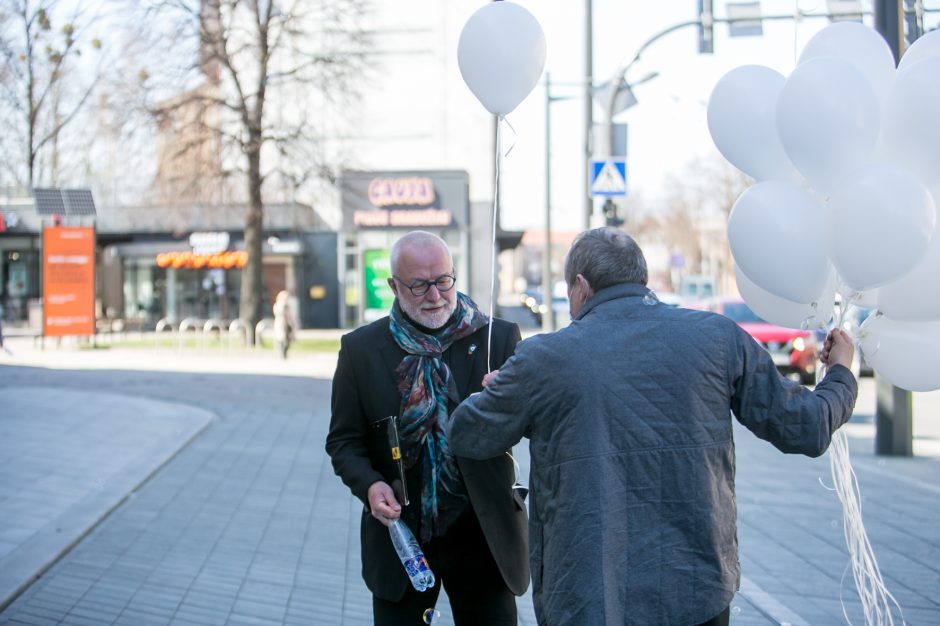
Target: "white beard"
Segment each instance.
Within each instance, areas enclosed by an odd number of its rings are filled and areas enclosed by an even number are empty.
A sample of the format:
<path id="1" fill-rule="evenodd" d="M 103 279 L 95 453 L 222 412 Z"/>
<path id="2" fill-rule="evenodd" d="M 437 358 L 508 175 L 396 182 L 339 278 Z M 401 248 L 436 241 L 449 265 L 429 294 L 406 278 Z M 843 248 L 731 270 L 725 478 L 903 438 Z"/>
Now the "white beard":
<path id="1" fill-rule="evenodd" d="M 408 302 L 403 299 L 399 299 L 399 304 L 408 317 L 419 324 L 430 329 L 438 329 L 444 326 L 453 314 L 456 308 L 456 300 L 452 302 L 442 299 L 445 305 L 444 308 L 437 311 L 428 312 L 421 309 L 421 305 L 415 306 L 410 302 Z M 427 306 L 426 302 L 421 304 Z"/>

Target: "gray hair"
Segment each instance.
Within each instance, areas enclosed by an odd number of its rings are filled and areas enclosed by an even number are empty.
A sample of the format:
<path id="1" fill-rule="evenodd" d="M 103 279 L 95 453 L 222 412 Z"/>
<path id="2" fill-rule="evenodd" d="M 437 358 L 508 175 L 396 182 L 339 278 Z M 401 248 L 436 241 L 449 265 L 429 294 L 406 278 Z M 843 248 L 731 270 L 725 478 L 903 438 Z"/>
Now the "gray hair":
<path id="1" fill-rule="evenodd" d="M 399 259 L 402 252 L 405 247 L 419 249 L 433 247 L 438 247 L 446 252 L 452 263 L 452 257 L 447 243 L 440 237 L 432 233 L 424 231 L 412 231 L 405 234 L 394 243 L 390 251 L 390 266 L 393 273 L 397 273 Z"/>
<path id="2" fill-rule="evenodd" d="M 604 227 L 585 231 L 576 237 L 566 257 L 565 264 L 565 278 L 568 285 L 574 284 L 577 275 L 582 274 L 594 291 L 614 285 L 624 283 L 637 283 L 645 286 L 649 282 L 646 261 L 641 249 L 633 238 L 618 229 L 610 227 Z"/>

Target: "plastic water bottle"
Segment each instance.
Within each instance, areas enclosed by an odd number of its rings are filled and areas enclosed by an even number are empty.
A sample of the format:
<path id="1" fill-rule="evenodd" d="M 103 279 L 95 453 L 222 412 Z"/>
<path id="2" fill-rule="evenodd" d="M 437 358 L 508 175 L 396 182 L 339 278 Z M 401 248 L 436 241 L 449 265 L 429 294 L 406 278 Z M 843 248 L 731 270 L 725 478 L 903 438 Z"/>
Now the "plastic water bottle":
<path id="1" fill-rule="evenodd" d="M 422 592 L 434 586 L 435 578 L 417 541 L 407 525 L 398 518 L 389 527 L 391 539 L 397 553 L 416 591 Z"/>

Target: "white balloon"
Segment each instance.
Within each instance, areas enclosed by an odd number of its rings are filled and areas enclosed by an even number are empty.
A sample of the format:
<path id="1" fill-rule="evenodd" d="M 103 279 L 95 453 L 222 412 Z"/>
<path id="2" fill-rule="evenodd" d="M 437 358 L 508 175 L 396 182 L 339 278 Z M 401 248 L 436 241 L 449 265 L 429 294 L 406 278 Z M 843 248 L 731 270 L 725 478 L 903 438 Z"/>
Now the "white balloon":
<path id="1" fill-rule="evenodd" d="M 794 302 L 777 296 L 767 291 L 749 279 L 739 267 L 735 266 L 735 273 L 738 289 L 743 299 L 758 316 L 768 322 L 788 328 L 808 330 L 827 329 L 833 313 L 835 285 L 835 272 L 830 268 L 829 277 L 821 293 L 813 302 L 806 304 Z"/>
<path id="2" fill-rule="evenodd" d="M 895 164 L 872 164 L 857 171 L 850 181 L 833 193 L 828 205 L 826 224 L 829 240 L 830 257 L 842 280 L 854 290 L 861 291 L 881 286 L 899 278 L 912 269 L 925 253 L 935 227 L 936 211 L 932 197 L 926 187 L 910 172 Z"/>
<path id="3" fill-rule="evenodd" d="M 821 209 L 808 192 L 798 185 L 783 181 L 763 181 L 749 188 L 736 200 L 729 217 L 728 230 L 729 242 L 734 259 L 748 278 L 768 292 L 793 302 L 806 303 L 814 301 L 821 293 L 828 276 L 827 240 L 820 223 Z"/>
<path id="4" fill-rule="evenodd" d="M 463 27 L 458 44 L 458 65 L 465 82 L 486 109 L 495 115 L 506 115 L 516 108 L 531 91 L 540 78 L 546 57 L 546 43 L 543 31 L 537 20 L 528 10 L 517 4 L 506 1 L 488 2 L 471 16 Z"/>
<path id="5" fill-rule="evenodd" d="M 940 29 L 928 32 L 920 37 L 904 52 L 898 65 L 899 70 L 906 69 L 916 62 L 934 55 L 940 55 Z"/>
<path id="6" fill-rule="evenodd" d="M 820 57 L 810 59 L 796 67 L 786 81 L 778 99 L 776 113 L 777 129 L 786 153 L 799 172 L 819 190 L 825 193 L 831 192 L 846 174 L 868 162 L 876 146 L 880 130 L 881 105 L 868 79 L 848 61 L 832 57 Z"/>
<path id="7" fill-rule="evenodd" d="M 834 23 L 822 29 L 807 42 L 799 58 L 799 64 L 813 58 L 826 57 L 836 57 L 848 62 L 865 75 L 879 99 L 883 100 L 888 95 L 895 73 L 895 64 L 893 55 L 886 41 L 877 31 L 858 22 L 846 22 Z"/>
<path id="8" fill-rule="evenodd" d="M 855 300 L 855 305 L 867 308 L 876 308 L 877 305 L 879 289 L 872 289 L 859 292 Z"/>
<path id="9" fill-rule="evenodd" d="M 729 71 L 716 84 L 710 96 L 707 109 L 707 119 L 709 131 L 716 146 L 725 158 L 739 169 L 758 180 L 779 179 L 800 182 L 801 178 L 783 149 L 776 127 L 775 112 L 777 98 L 786 80 L 784 76 L 773 69 L 757 65 L 744 65 Z"/>
<path id="10" fill-rule="evenodd" d="M 882 287 L 878 290 L 877 308 L 887 316 L 897 320 L 919 321 L 940 320 L 940 227 L 936 227 L 925 254 L 912 270 L 897 280 Z"/>
<path id="11" fill-rule="evenodd" d="M 887 103 L 884 119 L 884 141 L 886 154 L 918 175 L 928 187 L 940 184 L 940 126 L 937 122 L 936 113 L 940 108 L 940 55 L 934 55 L 914 62 L 898 71 Z"/>
<path id="12" fill-rule="evenodd" d="M 860 328 L 859 347 L 865 359 L 881 377 L 898 387 L 912 391 L 931 391 L 940 389 L 940 322 L 914 322 L 894 320 L 875 313 Z"/>

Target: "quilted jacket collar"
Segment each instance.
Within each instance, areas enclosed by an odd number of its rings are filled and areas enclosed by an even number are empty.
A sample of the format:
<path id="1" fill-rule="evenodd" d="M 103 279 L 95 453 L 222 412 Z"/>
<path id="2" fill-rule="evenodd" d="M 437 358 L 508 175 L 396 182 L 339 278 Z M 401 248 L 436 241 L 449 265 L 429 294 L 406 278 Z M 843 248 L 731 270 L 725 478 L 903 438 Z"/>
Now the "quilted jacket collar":
<path id="1" fill-rule="evenodd" d="M 604 288 L 598 291 L 586 301 L 584 305 L 574 319 L 581 319 L 588 313 L 599 305 L 612 300 L 627 297 L 642 297 L 651 291 L 644 285 L 634 283 L 621 283 Z"/>

